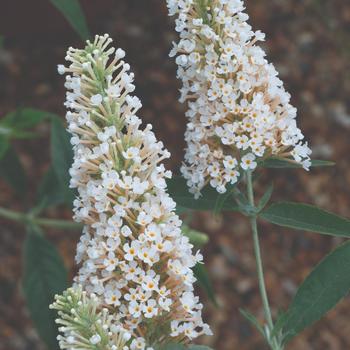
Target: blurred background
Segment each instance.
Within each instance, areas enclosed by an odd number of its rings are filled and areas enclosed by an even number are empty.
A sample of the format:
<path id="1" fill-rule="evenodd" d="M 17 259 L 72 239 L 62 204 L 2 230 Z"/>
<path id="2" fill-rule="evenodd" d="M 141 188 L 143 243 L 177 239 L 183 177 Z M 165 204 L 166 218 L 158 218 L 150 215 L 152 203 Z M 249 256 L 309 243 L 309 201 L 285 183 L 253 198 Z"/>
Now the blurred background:
<path id="1" fill-rule="evenodd" d="M 286 199 L 312 203 L 350 218 L 350 162 L 349 158 L 350 106 L 350 2 L 343 0 L 251 0 L 246 2 L 251 24 L 268 35 L 264 44 L 269 60 L 275 64 L 298 111 L 298 121 L 312 148 L 314 158 L 336 161 L 336 167 L 312 170 L 308 173 L 302 170 L 266 170 L 260 179 L 260 194 L 273 179 L 275 185 L 274 200 Z M 177 173 L 183 157 L 185 121 L 184 107 L 177 102 L 179 83 L 176 79 L 176 65 L 168 56 L 172 41 L 176 40 L 172 19 L 167 16 L 165 0 L 113 0 L 95 1 L 81 0 L 91 33 L 109 33 L 117 45 L 126 50 L 127 60 L 135 73 L 137 92 L 144 106 L 140 115 L 146 123 L 152 123 L 158 138 L 162 140 L 173 155 L 167 166 Z M 0 12 L 0 33 L 2 40 L 0 51 L 0 118 L 20 107 L 31 107 L 55 113 L 63 118 L 65 93 L 62 78 L 56 73 L 56 65 L 64 62 L 65 52 L 68 46 L 83 46 L 80 39 L 65 19 L 48 0 L 25 1 L 17 0 L 2 0 Z M 216 309 L 203 292 L 199 291 L 205 304 L 205 318 L 214 331 L 214 337 L 199 340 L 218 350 L 264 350 L 265 346 L 261 337 L 240 314 L 238 310 L 241 306 L 262 318 L 263 314 L 257 286 L 251 238 L 247 221 L 242 217 L 232 213 L 216 216 L 203 212 L 194 215 L 190 226 L 208 233 L 211 241 L 203 248 L 205 259 L 220 307 Z M 286 230 L 260 222 L 261 237 L 267 287 L 274 312 L 278 312 L 277 307 L 286 308 L 297 287 L 315 264 L 342 240 L 309 233 Z M 26 232 L 22 226 L 0 219 L 0 350 L 44 349 L 33 327 L 23 299 L 21 286 L 22 262 L 21 254 Z M 0 206 L 21 211 L 30 209 L 36 194 L 39 179 L 47 171 L 50 162 L 49 125 L 44 123 L 37 128 L 38 138 L 12 141 L 28 177 L 28 194 L 24 200 L 0 178 Z M 290 343 L 287 349 L 308 350 L 342 350 L 350 348 L 350 299 L 347 298 L 323 319 Z M 74 263 L 75 246 L 79 237 L 78 232 L 47 230 L 47 237 L 59 248 L 72 279 L 75 270 Z M 63 206 L 46 210 L 45 215 L 54 218 L 71 218 L 71 211 Z"/>

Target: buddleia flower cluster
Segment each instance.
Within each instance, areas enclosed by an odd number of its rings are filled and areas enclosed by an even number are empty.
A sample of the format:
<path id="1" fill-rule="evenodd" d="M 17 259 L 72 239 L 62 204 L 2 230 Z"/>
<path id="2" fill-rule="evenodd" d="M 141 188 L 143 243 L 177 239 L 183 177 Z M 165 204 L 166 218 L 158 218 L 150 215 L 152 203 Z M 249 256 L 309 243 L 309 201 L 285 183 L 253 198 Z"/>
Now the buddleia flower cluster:
<path id="1" fill-rule="evenodd" d="M 61 349 L 89 349 L 94 350 L 98 349 L 109 350 L 124 350 L 127 343 L 132 335 L 115 322 L 114 317 L 110 314 L 107 308 L 100 309 L 99 301 L 95 294 L 88 296 L 81 286 L 75 286 L 74 288 L 70 288 L 63 292 L 63 295 L 56 295 L 54 303 L 49 307 L 58 311 L 59 318 L 56 321 L 60 326 L 59 330 L 65 335 L 58 335 L 59 345 Z"/>
<path id="2" fill-rule="evenodd" d="M 243 171 L 255 169 L 260 161 L 271 156 L 278 156 L 300 164 L 307 170 L 310 165 L 310 151 L 302 133 L 296 124 L 297 110 L 290 103 L 290 95 L 286 92 L 275 68 L 266 60 L 264 50 L 255 44 L 264 40 L 265 36 L 261 31 L 253 31 L 247 22 L 248 16 L 244 11 L 243 0 L 167 0 L 170 15 L 176 15 L 176 31 L 180 33 L 180 41 L 172 49 L 170 56 L 175 56 L 178 67 L 177 75 L 182 81 L 180 102 L 187 102 L 188 108 L 187 114 L 188 122 L 185 137 L 187 144 L 185 164 L 182 168 L 182 173 L 187 180 L 191 191 L 198 197 L 202 188 L 209 183 L 221 193 L 226 191 L 227 185 L 236 183 Z"/>
<path id="3" fill-rule="evenodd" d="M 107 35 L 96 37 L 93 42 L 88 41 L 84 49 L 69 48 L 66 58 L 70 67 L 58 66 L 59 73 L 68 73 L 65 86 L 68 90 L 66 100 L 68 129 L 72 136 L 71 141 L 74 151 L 74 160 L 71 170 L 71 187 L 77 188 L 79 196 L 74 202 L 74 219 L 84 224 L 83 234 L 77 248 L 76 262 L 81 266 L 74 281 L 89 295 L 95 294 L 102 308 L 107 309 L 113 320 L 130 333 L 131 337 L 126 346 L 132 350 L 142 350 L 172 342 L 187 342 L 204 333 L 210 334 L 209 326 L 203 323 L 201 315 L 202 305 L 193 292 L 194 277 L 192 268 L 203 259 L 200 253 L 192 254 L 192 246 L 180 230 L 181 221 L 175 213 L 175 203 L 167 193 L 166 179 L 171 177 L 171 172 L 166 170 L 162 162 L 170 155 L 161 142 L 157 141 L 150 125 L 140 129 L 141 121 L 136 114 L 141 106 L 140 100 L 131 94 L 135 88 L 129 64 L 124 62 L 125 52 L 121 49 L 115 49 L 109 46 L 112 41 Z"/>

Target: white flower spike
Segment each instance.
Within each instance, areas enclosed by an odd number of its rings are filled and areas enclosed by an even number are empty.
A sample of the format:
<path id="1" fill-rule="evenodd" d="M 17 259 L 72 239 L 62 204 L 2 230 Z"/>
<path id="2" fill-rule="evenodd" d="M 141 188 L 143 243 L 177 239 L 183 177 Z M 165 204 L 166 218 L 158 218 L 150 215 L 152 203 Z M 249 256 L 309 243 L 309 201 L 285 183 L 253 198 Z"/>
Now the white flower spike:
<path id="1" fill-rule="evenodd" d="M 244 4 L 242 0 L 167 0 L 170 15 L 176 15 L 176 29 L 180 34 L 180 40 L 172 49 L 170 56 L 176 56 L 178 67 L 178 77 L 183 83 L 180 100 L 188 103 L 188 110 L 186 114 L 188 121 L 185 137 L 187 146 L 182 173 L 187 180 L 191 192 L 198 197 L 202 188 L 208 183 L 220 192 L 226 191 L 226 185 L 236 183 L 241 171 L 254 169 L 259 161 L 274 155 L 283 158 L 291 158 L 306 169 L 310 166 L 310 150 L 300 130 L 296 124 L 296 110 L 290 103 L 290 95 L 286 92 L 275 68 L 265 59 L 265 53 L 256 43 L 264 40 L 265 35 L 259 31 L 254 32 L 247 22 L 249 16 L 244 12 Z M 228 167 L 227 157 L 234 158 Z"/>
<path id="2" fill-rule="evenodd" d="M 171 178 L 171 172 L 165 170 L 162 161 L 169 157 L 169 152 L 163 148 L 163 143 L 157 141 L 150 125 L 140 129 L 141 121 L 136 114 L 142 102 L 129 94 L 134 91 L 133 78 L 129 65 L 121 59 L 126 55 L 122 49 L 109 48 L 112 39 L 105 35 L 96 37 L 93 43 L 88 41 L 84 50 L 69 48 L 66 59 L 71 63 L 58 71 L 70 74 L 66 78 L 67 96 L 66 100 L 68 129 L 71 133 L 74 152 L 74 162 L 71 169 L 71 187 L 78 188 L 78 197 L 74 202 L 75 221 L 84 223 L 83 235 L 77 248 L 76 260 L 81 266 L 75 281 L 87 294 L 96 296 L 101 308 L 106 308 L 114 323 L 118 324 L 131 335 L 123 349 L 149 349 L 171 342 L 186 342 L 196 336 L 210 333 L 209 327 L 202 321 L 201 312 L 202 306 L 196 297 L 184 306 L 180 301 L 192 296 L 194 279 L 192 267 L 202 259 L 200 254 L 192 255 L 193 247 L 180 231 L 181 221 L 175 213 L 175 202 L 167 195 L 165 178 Z M 89 339 L 91 344 L 99 344 L 101 335 L 93 333 Z"/>

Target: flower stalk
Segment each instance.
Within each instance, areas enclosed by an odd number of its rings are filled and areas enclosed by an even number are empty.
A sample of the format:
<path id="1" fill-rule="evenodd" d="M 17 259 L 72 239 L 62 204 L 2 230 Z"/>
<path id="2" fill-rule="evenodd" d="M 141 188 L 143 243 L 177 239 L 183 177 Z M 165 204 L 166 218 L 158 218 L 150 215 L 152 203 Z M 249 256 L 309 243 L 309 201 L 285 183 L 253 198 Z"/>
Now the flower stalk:
<path id="1" fill-rule="evenodd" d="M 24 213 L 11 210 L 0 207 L 0 216 L 6 219 L 24 224 L 31 223 L 35 224 L 39 226 L 49 227 L 59 229 L 77 230 L 81 230 L 83 226 L 82 224 L 74 222 L 69 220 L 65 220 L 45 218 L 39 218 L 34 216 L 30 213 Z"/>
<path id="2" fill-rule="evenodd" d="M 260 294 L 263 306 L 265 317 L 267 324 L 268 333 L 266 335 L 267 340 L 273 350 L 282 350 L 276 338 L 273 336 L 271 340 L 270 334 L 273 332 L 274 326 L 271 311 L 267 294 L 264 275 L 262 259 L 259 238 L 257 223 L 257 217 L 256 212 L 250 215 L 249 219 L 252 231 L 253 244 L 256 263 L 258 281 Z M 252 176 L 252 172 L 247 170 L 246 174 L 247 194 L 249 205 L 253 208 L 255 208 L 254 192 Z"/>

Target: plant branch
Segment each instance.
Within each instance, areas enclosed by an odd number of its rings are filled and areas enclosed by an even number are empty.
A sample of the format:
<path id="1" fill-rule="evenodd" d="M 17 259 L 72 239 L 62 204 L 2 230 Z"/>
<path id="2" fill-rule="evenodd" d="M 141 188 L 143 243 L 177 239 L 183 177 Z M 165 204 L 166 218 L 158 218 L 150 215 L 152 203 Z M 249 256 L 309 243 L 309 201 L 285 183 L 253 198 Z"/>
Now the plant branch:
<path id="1" fill-rule="evenodd" d="M 40 226 L 49 227 L 60 229 L 81 230 L 82 228 L 82 224 L 78 223 L 68 220 L 53 219 L 45 218 L 38 218 L 29 214 L 19 212 L 3 208 L 0 207 L 0 217 L 25 224 L 28 223 L 33 223 Z"/>
<path id="2" fill-rule="evenodd" d="M 270 308 L 265 285 L 263 268 L 260 248 L 258 232 L 257 223 L 257 219 L 256 214 L 250 216 L 250 220 L 252 231 L 254 250 L 256 262 L 258 279 L 259 287 L 264 310 L 265 317 L 267 322 L 270 333 L 271 333 L 274 327 Z M 255 209 L 254 195 L 252 179 L 252 175 L 251 171 L 247 171 L 247 190 L 248 200 L 251 207 Z M 271 345 L 275 350 L 280 349 L 275 339 L 270 339 L 272 343 Z"/>

